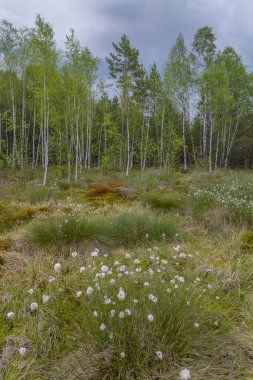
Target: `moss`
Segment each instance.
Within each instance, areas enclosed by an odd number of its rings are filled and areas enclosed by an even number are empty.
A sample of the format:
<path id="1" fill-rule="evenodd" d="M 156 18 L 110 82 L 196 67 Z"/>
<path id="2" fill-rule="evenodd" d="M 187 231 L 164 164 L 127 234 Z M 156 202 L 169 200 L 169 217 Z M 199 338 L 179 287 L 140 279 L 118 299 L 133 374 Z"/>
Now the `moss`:
<path id="1" fill-rule="evenodd" d="M 64 191 L 60 191 L 56 192 L 56 198 L 60 199 L 64 199 L 71 195 L 71 192 L 68 190 Z"/>
<path id="2" fill-rule="evenodd" d="M 127 188 L 125 184 L 121 182 L 109 182 L 105 184 L 92 184 L 89 188 L 84 194 L 84 195 L 87 200 L 92 202 L 92 204 L 96 203 L 97 207 L 98 205 L 102 206 L 104 202 L 105 203 L 113 204 L 115 202 L 123 202 L 128 201 L 133 199 L 133 197 L 126 197 L 125 192 L 121 189 L 128 190 L 130 194 L 132 192 L 131 190 Z"/>
<path id="3" fill-rule="evenodd" d="M 106 185 L 102 185 L 91 188 L 85 193 L 85 195 L 88 198 L 92 198 L 103 197 L 109 194 L 112 196 L 119 197 L 115 188 L 114 187 L 110 187 Z"/>
<path id="4" fill-rule="evenodd" d="M 50 212 L 51 210 L 50 208 L 46 206 L 32 207 L 25 207 L 9 206 L 11 205 L 6 206 L 1 203 L 0 204 L 0 232 L 6 230 L 10 230 L 13 226 L 21 224 L 23 221 L 27 221 L 31 219 L 37 214 L 39 213 Z"/>
<path id="5" fill-rule="evenodd" d="M 253 249 L 253 231 L 243 231 L 240 236 L 240 240 L 242 244 L 242 247 L 246 249 Z"/>
<path id="6" fill-rule="evenodd" d="M 11 248 L 12 240 L 9 238 L 2 238 L 4 239 L 0 239 L 0 252 L 3 251 L 5 251 Z"/>
<path id="7" fill-rule="evenodd" d="M 61 209 L 64 213 L 69 214 L 73 212 L 71 211 L 73 211 L 71 207 L 62 207 Z"/>

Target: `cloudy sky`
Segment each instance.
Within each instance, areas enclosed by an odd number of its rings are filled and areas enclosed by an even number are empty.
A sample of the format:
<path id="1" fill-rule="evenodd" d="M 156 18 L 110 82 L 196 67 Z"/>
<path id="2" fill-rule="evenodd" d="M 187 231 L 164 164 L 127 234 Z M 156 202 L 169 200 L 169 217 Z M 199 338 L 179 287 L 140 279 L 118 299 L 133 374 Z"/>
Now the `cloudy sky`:
<path id="1" fill-rule="evenodd" d="M 182 32 L 188 45 L 190 45 L 194 34 L 198 28 L 207 25 L 212 26 L 217 39 L 217 45 L 220 50 L 228 45 L 233 46 L 242 57 L 249 69 L 253 71 L 253 0 L 0 0 L 0 19 L 6 18 L 16 26 L 32 26 L 37 13 L 39 13 L 54 26 L 55 36 L 59 47 L 63 47 L 65 37 L 70 28 L 74 28 L 78 37 L 84 46 L 88 46 L 94 55 L 104 59 L 112 49 L 112 42 L 118 42 L 122 34 L 126 33 L 134 47 L 139 48 L 142 62 L 147 67 L 155 61 L 161 69 L 170 48 L 179 33 Z"/>

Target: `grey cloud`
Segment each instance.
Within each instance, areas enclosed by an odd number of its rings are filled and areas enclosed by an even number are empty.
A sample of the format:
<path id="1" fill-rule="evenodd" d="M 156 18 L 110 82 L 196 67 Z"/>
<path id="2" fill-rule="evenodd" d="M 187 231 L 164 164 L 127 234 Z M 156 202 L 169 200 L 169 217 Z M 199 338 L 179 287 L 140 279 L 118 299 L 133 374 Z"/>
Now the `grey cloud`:
<path id="1" fill-rule="evenodd" d="M 251 19 L 253 12 L 253 0 L 247 0 L 106 0 L 43 0 L 4 0 L 0 0 L 0 17 L 10 19 L 14 24 L 31 26 L 38 12 L 53 25 L 58 43 L 62 48 L 66 34 L 70 28 L 74 28 L 78 37 L 84 45 L 89 47 L 94 54 L 104 60 L 112 48 L 112 42 L 118 42 L 122 34 L 126 33 L 130 40 L 132 45 L 140 49 L 141 58 L 145 66 L 149 66 L 155 60 L 161 68 L 167 57 L 168 53 L 178 34 L 182 32 L 189 47 L 197 29 L 205 25 L 212 25 L 217 38 L 217 45 L 220 50 L 229 45 L 233 46 L 242 57 L 251 70 L 253 63 L 253 52 L 251 52 L 251 42 L 253 35 L 253 24 Z"/>

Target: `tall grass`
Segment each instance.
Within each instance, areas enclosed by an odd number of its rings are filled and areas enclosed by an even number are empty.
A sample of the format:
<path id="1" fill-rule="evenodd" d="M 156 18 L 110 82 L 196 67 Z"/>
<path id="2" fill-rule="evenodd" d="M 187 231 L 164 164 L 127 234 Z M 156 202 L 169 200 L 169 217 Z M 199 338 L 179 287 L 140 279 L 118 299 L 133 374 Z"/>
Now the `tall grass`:
<path id="1" fill-rule="evenodd" d="M 44 187 L 40 186 L 42 187 L 37 187 L 26 191 L 26 199 L 32 204 L 34 204 L 51 200 L 54 196 L 55 192 L 55 189 L 50 187 Z"/>
<path id="2" fill-rule="evenodd" d="M 143 197 L 143 204 L 146 205 L 150 206 L 154 208 L 168 210 L 175 209 L 179 209 L 183 207 L 185 200 L 185 199 L 184 195 L 180 194 L 159 192 L 157 190 L 156 192 L 152 191 L 153 192 L 147 192 Z"/>
<path id="3" fill-rule="evenodd" d="M 26 378 L 79 379 L 89 378 L 113 380 L 167 378 L 174 367 L 178 375 L 178 365 L 201 348 L 202 336 L 208 337 L 212 333 L 213 340 L 217 341 L 214 333 L 217 329 L 214 324 L 217 312 L 208 310 L 212 303 L 202 296 L 205 284 L 196 283 L 192 274 L 175 265 L 171 253 L 170 257 L 161 255 L 160 260 L 153 260 L 153 254 L 147 256 L 145 252 L 141 254 L 126 256 L 115 254 L 105 257 L 99 253 L 97 257 L 58 258 L 62 265 L 60 273 L 54 271 L 54 260 L 51 256 L 36 257 L 34 261 L 23 267 L 19 274 L 20 286 L 10 286 L 7 290 L 9 295 L 0 306 L 0 310 L 5 314 L 12 309 L 16 318 L 10 323 L 5 319 L 3 323 L 4 329 L 13 328 L 13 332 L 17 337 L 13 344 L 14 354 L 5 371 L 10 377 L 11 367 L 17 370 L 22 366 Z M 23 358 L 17 353 L 20 346 L 27 347 L 27 355 Z M 34 312 L 29 311 L 32 302 L 38 302 L 38 309 Z M 42 302 L 43 293 L 49 296 L 47 304 Z M 122 287 L 125 296 L 119 299 L 118 294 Z M 209 297 L 213 297 L 215 289 L 208 289 Z M 86 269 L 82 274 L 79 270 L 81 265 L 85 265 Z M 108 266 L 107 272 L 102 270 L 103 264 Z M 53 282 L 48 281 L 51 275 L 55 277 Z M 33 294 L 28 293 L 29 288 L 33 288 Z M 184 275 L 184 281 L 177 278 Z M 161 352 L 162 357 L 157 356 L 157 352 Z M 86 292 L 92 286 L 92 292 Z M 150 314 L 154 319 L 147 319 Z M 146 268 L 141 271 L 137 269 Z"/>
<path id="4" fill-rule="evenodd" d="M 121 212 L 117 214 L 108 216 L 74 217 L 55 217 L 33 222 L 28 226 L 25 238 L 29 241 L 43 244 L 79 242 L 85 240 L 96 240 L 109 245 L 132 245 L 147 240 L 158 240 L 171 238 L 175 232 L 175 226 L 166 216 L 145 210 L 138 210 L 135 212 Z"/>

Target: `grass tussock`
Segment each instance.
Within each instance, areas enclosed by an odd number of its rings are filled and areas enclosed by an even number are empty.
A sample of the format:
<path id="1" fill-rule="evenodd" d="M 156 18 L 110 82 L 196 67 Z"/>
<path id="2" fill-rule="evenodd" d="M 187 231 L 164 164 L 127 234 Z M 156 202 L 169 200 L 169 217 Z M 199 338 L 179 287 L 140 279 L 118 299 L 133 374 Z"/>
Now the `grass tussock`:
<path id="1" fill-rule="evenodd" d="M 55 197 L 55 189 L 50 187 L 45 186 L 45 187 L 42 186 L 38 187 L 37 185 L 37 187 L 30 189 L 26 191 L 26 199 L 32 204 L 40 203 L 49 201 Z"/>
<path id="2" fill-rule="evenodd" d="M 156 213 L 144 210 L 137 210 L 137 212 L 123 212 L 113 215 L 104 215 L 84 217 L 54 217 L 43 220 L 35 221 L 28 226 L 25 237 L 27 241 L 43 244 L 67 243 L 78 242 L 86 240 L 96 240 L 109 245 L 131 245 L 148 240 L 158 240 L 171 238 L 175 232 L 175 225 L 164 215 L 160 215 Z"/>
<path id="3" fill-rule="evenodd" d="M 179 193 L 171 193 L 161 192 L 155 191 L 157 192 L 151 191 L 153 192 L 147 192 L 143 197 L 143 204 L 158 209 L 168 210 L 175 209 L 181 209 L 183 206 L 185 202 L 185 197 L 182 195 L 177 194 Z"/>

